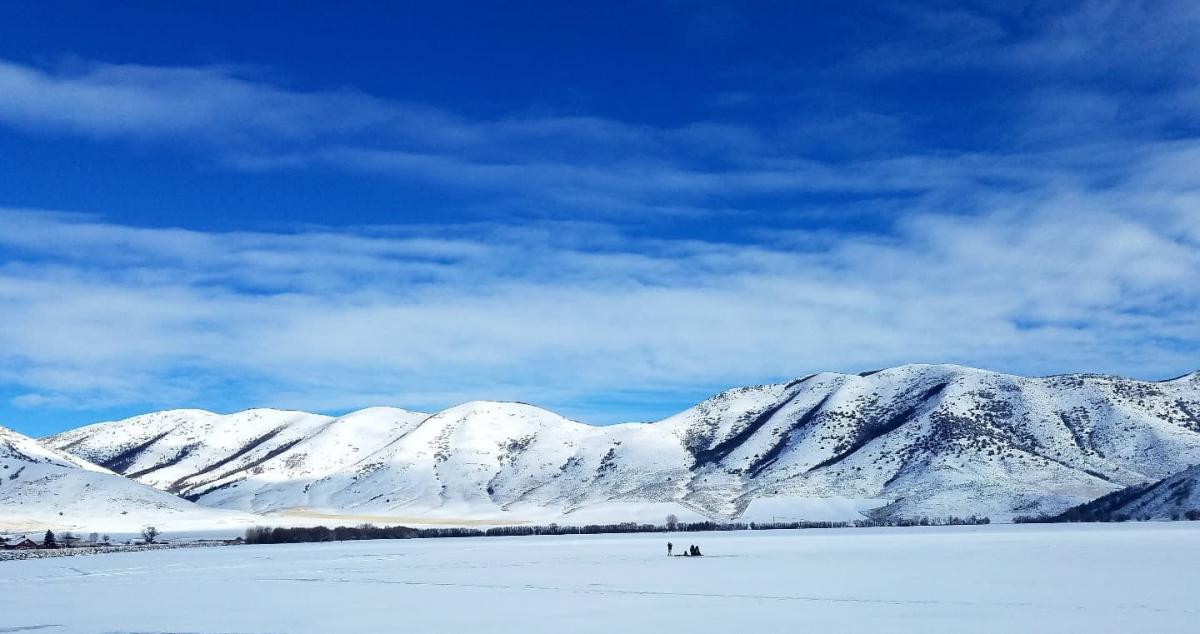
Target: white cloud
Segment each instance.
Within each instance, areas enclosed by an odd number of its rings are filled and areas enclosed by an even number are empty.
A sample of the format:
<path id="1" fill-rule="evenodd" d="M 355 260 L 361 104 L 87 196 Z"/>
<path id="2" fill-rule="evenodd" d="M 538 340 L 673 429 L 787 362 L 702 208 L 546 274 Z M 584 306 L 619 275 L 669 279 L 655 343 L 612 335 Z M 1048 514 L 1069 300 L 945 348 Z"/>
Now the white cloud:
<path id="1" fill-rule="evenodd" d="M 274 84 L 237 67 L 157 67 L 87 63 L 49 71 L 0 60 L 0 123 L 40 133 L 75 134 L 195 147 L 234 168 L 249 170 L 336 168 L 428 183 L 458 191 L 487 193 L 492 206 L 523 209 L 522 215 L 552 217 L 563 211 L 578 215 L 697 214 L 744 209 L 738 202 L 765 195 L 792 196 L 814 192 L 884 193 L 929 191 L 971 186 L 981 180 L 1038 181 L 1046 170 L 1034 157 L 1010 154 L 889 154 L 864 160 L 825 162 L 804 157 L 815 143 L 864 147 L 864 136 L 876 142 L 903 137 L 895 119 L 858 109 L 821 118 L 809 114 L 802 127 L 791 117 L 777 130 L 701 120 L 672 127 L 641 125 L 595 117 L 543 115 L 471 119 L 425 105 L 377 98 L 352 91 L 298 90 Z"/>
<path id="2" fill-rule="evenodd" d="M 964 217 L 915 208 L 890 236 L 842 235 L 833 241 L 796 235 L 778 246 L 631 238 L 612 226 L 578 223 L 309 231 L 289 234 L 219 233 L 127 227 L 86 218 L 26 211 L 4 212 L 0 245 L 10 255 L 0 271 L 0 381 L 24 388 L 23 406 L 40 403 L 267 404 L 292 407 L 343 408 L 382 402 L 434 409 L 464 398 L 513 398 L 566 408 L 614 394 L 697 389 L 796 376 L 815 370 L 852 370 L 912 361 L 951 361 L 1033 373 L 1073 370 L 1112 371 L 1153 378 L 1192 370 L 1200 343 L 1200 250 L 1190 220 L 1198 216 L 1194 199 L 1169 206 L 1139 202 L 1143 193 L 1164 194 L 1131 186 L 1104 191 L 1051 191 L 987 200 L 988 210 Z"/>

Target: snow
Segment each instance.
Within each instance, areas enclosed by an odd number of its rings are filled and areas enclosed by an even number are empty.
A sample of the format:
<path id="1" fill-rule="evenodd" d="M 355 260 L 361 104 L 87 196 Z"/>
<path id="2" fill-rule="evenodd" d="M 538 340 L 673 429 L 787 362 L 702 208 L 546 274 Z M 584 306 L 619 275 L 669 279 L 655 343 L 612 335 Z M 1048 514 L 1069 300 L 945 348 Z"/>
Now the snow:
<path id="1" fill-rule="evenodd" d="M 1194 631 L 1199 618 L 1190 576 L 1200 565 L 1200 522 L 1087 525 L 1018 525 L 913 529 L 867 529 L 449 539 L 226 547 L 0 562 L 0 628 L 4 631 L 86 632 L 305 633 L 352 632 L 727 632 L 731 631 L 952 632 L 1068 631 L 1165 633 Z M 679 547 L 698 543 L 707 556 L 699 559 L 664 556 L 668 538 Z"/>
<path id="2" fill-rule="evenodd" d="M 615 501 L 585 505 L 567 511 L 530 504 L 518 505 L 504 510 L 488 509 L 462 504 L 425 509 L 419 513 L 353 514 L 331 510 L 299 509 L 271 512 L 258 517 L 257 524 L 273 526 L 346 526 L 364 523 L 426 527 L 466 526 L 484 528 L 499 526 L 558 524 L 568 526 L 604 525 L 631 522 L 642 524 L 664 525 L 668 515 L 675 515 L 680 522 L 696 522 L 711 521 L 709 517 L 677 503 L 669 502 L 637 502 Z"/>
<path id="3" fill-rule="evenodd" d="M 203 507 L 134 481 L 68 454 L 47 448 L 33 439 L 0 427 L 0 531 L 19 533 L 36 533 L 47 529 L 110 532 L 135 532 L 148 523 L 169 530 L 206 529 L 247 525 L 256 519 L 242 513 Z"/>
<path id="4" fill-rule="evenodd" d="M 665 525 L 668 515 L 674 515 L 679 522 L 702 522 L 711 519 L 706 516 L 676 503 L 640 503 L 610 502 L 586 506 L 565 514 L 554 520 L 559 524 L 576 526 L 592 524 L 604 524 L 626 522 L 633 522 L 645 524 Z"/>
<path id="5" fill-rule="evenodd" d="M 777 497 L 763 497 L 753 500 L 738 520 L 742 522 L 760 522 L 843 521 L 849 518 L 857 519 L 866 517 L 868 511 L 886 505 L 889 500 L 854 499 L 837 497 L 825 498 L 812 498 L 779 496 Z"/>
<path id="6" fill-rule="evenodd" d="M 145 484 L 182 493 L 214 489 L 236 479 L 244 471 L 271 460 L 271 471 L 260 468 L 256 472 L 262 486 L 292 482 L 298 479 L 317 480 L 359 460 L 398 438 L 428 415 L 399 409 L 378 407 L 365 409 L 337 418 L 309 413 L 259 408 L 222 416 L 203 410 L 172 410 L 139 416 L 113 423 L 97 423 L 45 439 L 48 445 L 105 465 L 115 460 L 122 464 L 112 467 L 126 474 L 137 474 L 137 479 Z"/>
<path id="7" fill-rule="evenodd" d="M 1139 494 L 1110 510 L 1111 515 L 1143 520 L 1151 519 L 1164 520 L 1184 516 L 1189 512 L 1200 510 L 1200 464 L 1151 484 Z"/>
<path id="8" fill-rule="evenodd" d="M 210 507 L 275 515 L 318 514 L 357 517 L 429 518 L 438 522 L 530 522 L 614 503 L 676 504 L 716 520 L 748 519 L 744 512 L 761 498 L 825 499 L 810 517 L 802 506 L 780 514 L 801 519 L 857 519 L 866 500 L 891 517 L 984 515 L 1001 522 L 1016 515 L 1051 514 L 1133 484 L 1154 481 L 1200 463 L 1200 382 L 1193 376 L 1156 384 L 1091 374 L 1026 378 L 952 365 L 906 365 L 865 375 L 822 373 L 787 383 L 727 390 L 663 421 L 595 427 L 523 403 L 474 401 L 429 415 L 392 408 L 371 408 L 336 418 L 300 412 L 260 409 L 223 415 L 200 410 L 174 410 L 81 428 L 45 439 L 45 444 Z M 632 518 L 609 516 L 604 521 L 625 521 Z"/>

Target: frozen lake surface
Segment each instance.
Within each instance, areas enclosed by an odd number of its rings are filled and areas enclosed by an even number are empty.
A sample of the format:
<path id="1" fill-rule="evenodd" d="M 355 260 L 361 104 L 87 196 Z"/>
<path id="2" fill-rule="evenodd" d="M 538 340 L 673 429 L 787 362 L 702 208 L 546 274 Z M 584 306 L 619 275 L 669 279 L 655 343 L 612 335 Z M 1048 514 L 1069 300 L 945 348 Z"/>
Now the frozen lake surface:
<path id="1" fill-rule="evenodd" d="M 1095 525 L 1047 525 L 536 537 L 436 539 L 208 548 L 0 562 L 0 632 L 188 632 L 219 633 L 460 632 L 751 632 L 755 631 L 930 632 L 1070 631 L 1075 632 L 1195 632 L 1200 622 L 1200 605 L 1195 600 L 1195 574 L 1200 568 L 1200 522 Z M 678 547 L 698 543 L 707 556 L 697 559 L 665 557 L 668 538 Z"/>

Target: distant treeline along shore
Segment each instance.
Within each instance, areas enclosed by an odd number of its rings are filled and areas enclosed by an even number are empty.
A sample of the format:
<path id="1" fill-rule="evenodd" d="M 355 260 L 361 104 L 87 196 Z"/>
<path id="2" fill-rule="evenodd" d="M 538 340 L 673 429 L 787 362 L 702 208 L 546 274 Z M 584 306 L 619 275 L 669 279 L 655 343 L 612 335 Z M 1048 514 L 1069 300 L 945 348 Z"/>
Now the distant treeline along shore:
<path id="1" fill-rule="evenodd" d="M 677 522 L 669 521 L 665 524 L 641 524 L 633 522 L 571 526 L 553 524 L 491 527 L 486 529 L 451 527 L 427 528 L 415 528 L 404 526 L 378 526 L 367 524 L 331 528 L 323 526 L 309 527 L 254 527 L 246 530 L 245 543 L 254 544 L 320 542 L 377 539 L 399 539 L 461 537 L 481 537 L 623 533 L 649 533 L 831 528 L 911 526 L 981 525 L 991 523 L 988 517 L 950 517 L 942 518 L 920 518 L 887 520 L 869 519 L 853 521 L 808 521 L 759 523 Z"/>

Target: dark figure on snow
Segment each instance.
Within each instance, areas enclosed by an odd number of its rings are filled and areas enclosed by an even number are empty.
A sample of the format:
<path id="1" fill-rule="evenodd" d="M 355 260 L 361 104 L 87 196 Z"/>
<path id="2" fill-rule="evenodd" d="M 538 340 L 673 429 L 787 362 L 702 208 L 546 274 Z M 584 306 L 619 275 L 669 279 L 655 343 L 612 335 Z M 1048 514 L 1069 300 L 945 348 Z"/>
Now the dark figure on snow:
<path id="1" fill-rule="evenodd" d="M 669 541 L 667 545 L 668 556 L 672 555 L 673 544 Z"/>
<path id="2" fill-rule="evenodd" d="M 697 546 L 693 545 L 690 548 L 690 555 L 693 556 L 702 556 L 702 554 Z"/>

